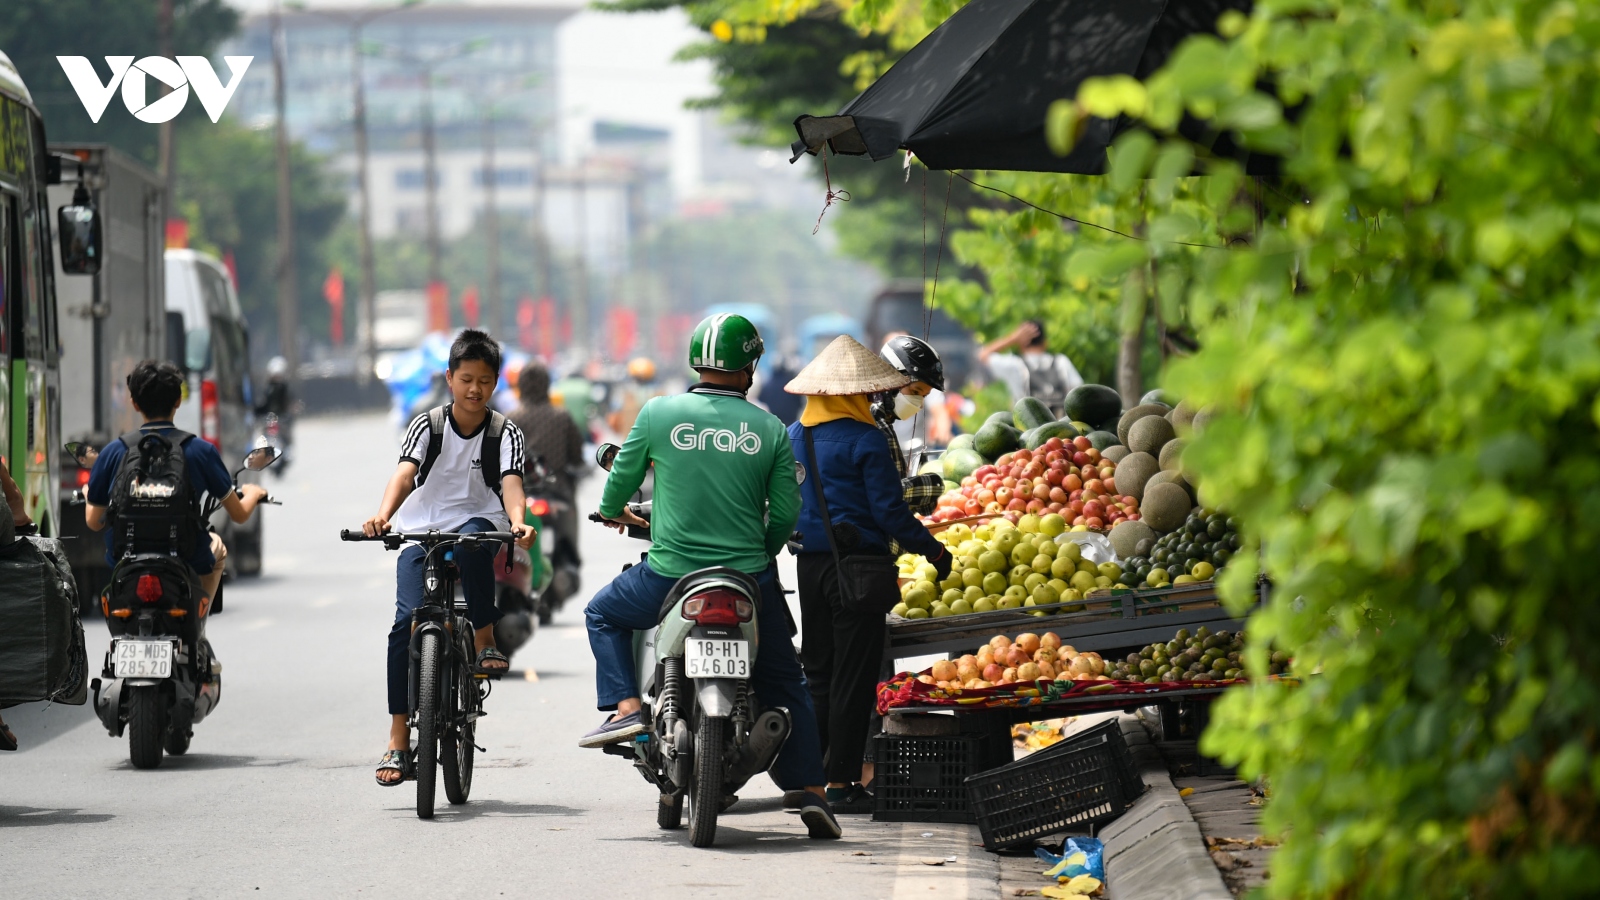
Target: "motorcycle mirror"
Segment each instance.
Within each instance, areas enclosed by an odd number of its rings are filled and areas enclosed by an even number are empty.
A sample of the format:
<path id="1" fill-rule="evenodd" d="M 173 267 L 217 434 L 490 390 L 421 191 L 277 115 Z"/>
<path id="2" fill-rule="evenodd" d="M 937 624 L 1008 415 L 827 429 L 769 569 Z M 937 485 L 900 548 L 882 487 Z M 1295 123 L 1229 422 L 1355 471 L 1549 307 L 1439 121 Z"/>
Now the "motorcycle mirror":
<path id="1" fill-rule="evenodd" d="M 71 458 L 82 468 L 91 468 L 98 454 L 97 448 L 85 442 L 69 442 L 64 445 L 64 449 Z"/>
<path id="2" fill-rule="evenodd" d="M 618 445 L 611 443 L 603 443 L 597 448 L 595 458 L 596 464 L 602 469 L 610 471 L 616 456 L 621 449 Z"/>
<path id="3" fill-rule="evenodd" d="M 246 456 L 244 462 L 244 468 L 254 471 L 259 471 L 265 469 L 278 459 L 280 455 L 276 447 L 268 445 L 254 448 Z"/>

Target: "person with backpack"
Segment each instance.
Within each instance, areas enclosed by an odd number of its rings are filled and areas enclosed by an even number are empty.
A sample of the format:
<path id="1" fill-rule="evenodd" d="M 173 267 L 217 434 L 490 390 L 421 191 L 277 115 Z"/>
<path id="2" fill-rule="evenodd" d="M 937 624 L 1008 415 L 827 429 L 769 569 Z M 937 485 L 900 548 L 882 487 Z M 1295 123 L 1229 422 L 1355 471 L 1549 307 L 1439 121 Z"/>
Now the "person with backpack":
<path id="1" fill-rule="evenodd" d="M 501 368 L 501 347 L 481 330 L 462 330 L 450 349 L 446 381 L 452 401 L 415 417 L 403 438 L 400 459 L 384 493 L 378 513 L 364 522 L 363 531 L 370 538 L 389 532 L 514 532 L 519 546 L 530 548 L 537 532 L 523 521 L 525 445 L 523 431 L 489 406 Z M 388 643 L 388 708 L 391 715 L 389 746 L 377 766 L 376 779 L 381 786 L 398 786 L 409 776 L 412 764 L 408 718 L 409 641 L 413 614 L 424 598 L 424 549 L 412 545 L 401 552 L 397 565 L 397 603 Z M 510 660 L 495 647 L 494 624 L 502 616 L 496 605 L 492 549 L 459 547 L 453 553 L 474 633 L 475 671 L 495 678 L 504 675 Z"/>
<path id="2" fill-rule="evenodd" d="M 1043 321 L 1036 319 L 1023 321 L 1012 333 L 980 347 L 978 361 L 994 376 L 1006 384 L 1013 400 L 1030 397 L 1040 400 L 1057 416 L 1063 415 L 1064 400 L 1070 391 L 1084 384 L 1084 379 L 1066 355 L 1049 351 Z M 1001 352 L 1013 348 L 1021 355 Z"/>
<path id="3" fill-rule="evenodd" d="M 144 359 L 126 378 L 131 402 L 146 422 L 137 430 L 109 443 L 95 459 L 86 491 L 85 520 L 91 531 L 106 530 L 107 564 L 115 567 L 117 558 L 128 552 L 167 552 L 182 558 L 199 576 L 205 601 L 200 604 L 201 616 L 206 614 L 222 580 L 227 552 L 222 539 L 201 516 L 203 495 L 217 497 L 234 523 L 244 524 L 268 492 L 259 485 L 247 484 L 235 491 L 233 478 L 215 446 L 175 427 L 172 418 L 182 398 L 184 382 L 181 372 L 171 363 Z M 135 492 L 140 492 L 138 509 L 130 502 Z M 165 498 L 165 505 L 150 501 Z"/>

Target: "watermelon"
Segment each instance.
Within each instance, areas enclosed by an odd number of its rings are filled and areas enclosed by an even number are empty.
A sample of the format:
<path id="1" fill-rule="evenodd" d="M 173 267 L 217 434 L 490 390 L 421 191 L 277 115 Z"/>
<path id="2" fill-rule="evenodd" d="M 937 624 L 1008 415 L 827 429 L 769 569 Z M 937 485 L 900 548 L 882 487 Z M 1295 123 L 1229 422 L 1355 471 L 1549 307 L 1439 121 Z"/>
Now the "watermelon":
<path id="1" fill-rule="evenodd" d="M 978 468 L 986 464 L 986 460 L 975 450 L 964 449 L 946 450 L 941 459 L 943 474 L 945 481 L 960 482 Z"/>
<path id="2" fill-rule="evenodd" d="M 963 434 L 953 437 L 947 446 L 946 450 L 969 449 L 973 449 L 974 445 L 974 436 L 971 434 Z"/>
<path id="3" fill-rule="evenodd" d="M 1085 384 L 1073 389 L 1067 395 L 1063 403 L 1066 418 L 1092 423 L 1104 423 L 1110 420 L 1114 423 L 1122 411 L 1121 398 L 1117 391 L 1107 386 L 1095 384 Z"/>
<path id="4" fill-rule="evenodd" d="M 1047 407 L 1040 401 L 1031 397 L 1024 397 L 1015 402 L 1012 412 L 1012 417 L 1017 427 L 1025 431 L 1039 427 L 1053 421 L 1053 416 Z"/>
<path id="5" fill-rule="evenodd" d="M 1049 422 L 1023 433 L 1022 438 L 1023 444 L 1030 450 L 1037 449 L 1045 444 L 1050 438 L 1059 438 L 1066 442 L 1079 434 L 1069 423 Z"/>
<path id="6" fill-rule="evenodd" d="M 992 421 L 980 428 L 974 438 L 973 448 L 987 460 L 993 460 L 1004 454 L 1018 449 L 1021 445 L 1021 434 L 1008 424 Z"/>
<path id="7" fill-rule="evenodd" d="M 1088 436 L 1092 446 L 1097 450 L 1103 451 L 1109 447 L 1117 445 L 1119 442 L 1117 435 L 1111 432 L 1101 430 L 1092 432 Z"/>

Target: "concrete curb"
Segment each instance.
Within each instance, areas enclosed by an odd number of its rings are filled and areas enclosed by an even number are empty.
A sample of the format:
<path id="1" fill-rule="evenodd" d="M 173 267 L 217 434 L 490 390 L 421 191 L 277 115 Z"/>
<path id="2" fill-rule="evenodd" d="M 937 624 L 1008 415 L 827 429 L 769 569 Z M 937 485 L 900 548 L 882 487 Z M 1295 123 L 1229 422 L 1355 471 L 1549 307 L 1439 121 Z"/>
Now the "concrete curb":
<path id="1" fill-rule="evenodd" d="M 1163 900 L 1232 900 L 1232 895 L 1207 851 L 1200 828 L 1172 782 L 1163 757 L 1151 743 L 1148 733 L 1134 715 L 1120 715 L 1118 719 L 1126 742 L 1147 790 L 1132 807 L 1098 834 L 1103 843 L 1108 892 L 1117 900 L 1140 900 L 1154 897 Z"/>

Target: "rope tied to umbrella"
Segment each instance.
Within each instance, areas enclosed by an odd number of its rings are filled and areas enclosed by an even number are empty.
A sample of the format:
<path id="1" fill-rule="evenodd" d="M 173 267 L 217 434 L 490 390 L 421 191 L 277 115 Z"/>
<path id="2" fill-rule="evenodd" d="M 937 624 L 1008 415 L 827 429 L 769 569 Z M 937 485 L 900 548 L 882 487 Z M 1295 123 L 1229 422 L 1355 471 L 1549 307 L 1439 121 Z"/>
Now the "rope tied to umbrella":
<path id="1" fill-rule="evenodd" d="M 824 209 L 820 212 L 811 234 L 816 235 L 820 229 L 823 218 L 828 210 L 835 201 L 841 202 L 849 202 L 851 198 L 850 192 L 841 188 L 837 192 L 832 188 L 827 159 L 828 155 L 826 145 L 824 145 L 821 154 L 826 190 Z"/>

